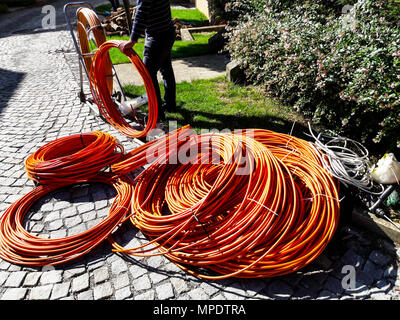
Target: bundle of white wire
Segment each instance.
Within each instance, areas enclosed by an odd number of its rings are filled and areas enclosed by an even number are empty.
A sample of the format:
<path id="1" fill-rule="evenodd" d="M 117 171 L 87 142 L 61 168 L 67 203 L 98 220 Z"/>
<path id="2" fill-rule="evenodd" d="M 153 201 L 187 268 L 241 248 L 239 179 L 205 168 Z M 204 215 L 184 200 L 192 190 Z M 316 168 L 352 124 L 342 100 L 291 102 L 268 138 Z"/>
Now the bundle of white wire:
<path id="1" fill-rule="evenodd" d="M 329 140 L 325 143 L 321 141 L 321 133 L 315 136 L 310 123 L 308 123 L 310 134 L 314 140 L 314 144 L 320 152 L 323 152 L 321 160 L 326 170 L 331 173 L 331 175 L 340 180 L 345 186 L 352 185 L 366 192 L 376 195 L 381 195 L 384 190 L 384 186 L 381 184 L 376 184 L 370 176 L 370 169 L 369 152 L 362 144 L 352 139 L 346 137 L 342 137 L 337 135 L 333 136 L 329 135 Z M 375 191 L 378 185 L 380 191 Z"/>

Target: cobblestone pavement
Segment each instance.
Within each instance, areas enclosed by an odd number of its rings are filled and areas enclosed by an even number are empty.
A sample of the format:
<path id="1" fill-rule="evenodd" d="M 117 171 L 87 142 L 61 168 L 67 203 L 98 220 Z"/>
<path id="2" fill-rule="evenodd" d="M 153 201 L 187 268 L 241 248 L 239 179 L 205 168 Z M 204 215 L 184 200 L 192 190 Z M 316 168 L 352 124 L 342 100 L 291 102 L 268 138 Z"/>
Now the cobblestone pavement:
<path id="1" fill-rule="evenodd" d="M 162 256 L 143 258 L 129 258 L 111 252 L 110 245 L 106 242 L 82 258 L 66 265 L 39 268 L 23 267 L 0 260 L 0 299 L 5 300 L 67 299 L 71 300 L 176 299 L 350 299 L 399 299 L 400 279 L 398 264 L 400 249 L 387 239 L 379 238 L 369 232 L 347 223 L 343 223 L 323 255 L 301 271 L 290 275 L 271 279 L 228 279 L 220 281 L 204 281 L 188 275 Z M 3 34 L 0 39 L 0 213 L 4 211 L 14 201 L 35 187 L 27 178 L 24 169 L 24 159 L 42 145 L 59 137 L 75 133 L 96 130 L 108 132 L 118 138 L 128 151 L 138 146 L 139 142 L 121 135 L 109 125 L 91 113 L 89 107 L 78 102 L 77 66 L 70 36 L 66 30 L 61 28 L 48 32 Z M 31 210 L 26 226 L 30 232 L 55 238 L 77 233 L 89 228 L 104 218 L 115 193 L 113 189 L 99 185 L 91 185 L 59 190 L 39 200 Z M 146 242 L 143 236 L 128 226 L 117 234 L 121 245 L 132 246 Z M 352 265 L 356 272 L 356 288 L 345 289 L 342 284 L 346 282 L 347 269 L 342 267 Z"/>

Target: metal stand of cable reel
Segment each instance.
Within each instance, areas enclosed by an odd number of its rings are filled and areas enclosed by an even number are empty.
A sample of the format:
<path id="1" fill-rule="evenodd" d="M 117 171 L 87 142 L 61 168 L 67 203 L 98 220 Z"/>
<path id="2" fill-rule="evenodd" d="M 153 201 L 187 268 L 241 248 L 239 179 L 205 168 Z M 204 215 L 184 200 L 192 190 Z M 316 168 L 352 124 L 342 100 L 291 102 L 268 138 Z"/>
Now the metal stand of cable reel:
<path id="1" fill-rule="evenodd" d="M 72 7 L 78 7 L 75 15 L 77 18 L 77 12 L 80 7 L 87 7 L 92 10 L 94 10 L 92 4 L 85 2 L 72 2 L 65 4 L 63 10 L 66 22 L 71 35 L 78 58 L 79 66 L 79 84 L 80 88 L 79 97 L 81 102 L 87 104 L 92 112 L 97 116 L 99 116 L 105 121 L 98 108 L 93 97 L 94 92 L 89 93 L 85 93 L 84 88 L 84 76 L 86 77 L 87 83 L 90 83 L 89 76 L 89 72 L 86 67 L 84 60 L 85 57 L 94 55 L 98 47 L 94 38 L 92 30 L 96 28 L 104 29 L 101 25 L 97 25 L 90 28 L 86 31 L 90 52 L 85 54 L 82 53 L 78 42 L 76 38 L 72 24 L 68 15 L 68 9 Z M 118 90 L 114 90 L 111 96 L 115 104 L 121 109 L 122 107 L 122 103 L 131 104 L 136 101 L 127 99 L 114 66 L 111 62 L 113 74 L 107 77 L 113 77 L 118 85 Z"/>

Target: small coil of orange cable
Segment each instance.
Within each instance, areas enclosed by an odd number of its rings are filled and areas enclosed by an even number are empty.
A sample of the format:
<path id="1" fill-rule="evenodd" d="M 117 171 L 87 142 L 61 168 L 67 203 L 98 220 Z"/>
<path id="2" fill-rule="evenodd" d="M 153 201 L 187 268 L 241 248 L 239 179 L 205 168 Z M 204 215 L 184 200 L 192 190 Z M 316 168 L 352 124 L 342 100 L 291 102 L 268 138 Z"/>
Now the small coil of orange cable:
<path id="1" fill-rule="evenodd" d="M 84 133 L 71 135 L 54 140 L 42 146 L 25 159 L 25 167 L 29 178 L 40 184 L 62 184 L 67 182 L 71 183 L 94 176 L 100 171 L 104 169 L 120 159 L 124 152 L 123 146 L 117 142 L 117 139 L 109 134 L 99 131 L 95 131 Z"/>
<path id="2" fill-rule="evenodd" d="M 158 105 L 157 98 L 153 83 L 145 65 L 137 54 L 132 48 L 126 55 L 139 73 L 143 80 L 148 100 L 148 115 L 146 124 L 144 126 L 139 123 L 143 130 L 138 130 L 131 126 L 121 113 L 112 98 L 107 86 L 107 74 L 106 67 L 108 63 L 108 53 L 111 48 L 118 48 L 122 41 L 116 40 L 109 40 L 102 44 L 95 53 L 90 71 L 90 84 L 92 95 L 103 117 L 116 129 L 125 135 L 134 138 L 144 137 L 148 134 L 150 130 L 154 129 L 157 122 L 158 110 Z"/>
<path id="3" fill-rule="evenodd" d="M 114 200 L 109 210 L 108 216 L 99 223 L 91 228 L 81 233 L 61 238 L 51 239 L 45 238 L 31 234 L 24 228 L 23 223 L 26 215 L 31 207 L 42 197 L 60 188 L 70 185 L 70 183 L 47 185 L 41 185 L 28 193 L 15 202 L 4 212 L 0 218 L 0 258 L 15 264 L 33 266 L 56 265 L 68 262 L 88 253 L 103 241 L 108 238 L 129 212 L 129 206 L 132 194 L 132 183 L 127 176 L 121 176 L 117 177 L 111 174 L 103 173 L 80 182 L 95 183 L 104 183 L 114 187 L 117 192 L 117 196 Z"/>

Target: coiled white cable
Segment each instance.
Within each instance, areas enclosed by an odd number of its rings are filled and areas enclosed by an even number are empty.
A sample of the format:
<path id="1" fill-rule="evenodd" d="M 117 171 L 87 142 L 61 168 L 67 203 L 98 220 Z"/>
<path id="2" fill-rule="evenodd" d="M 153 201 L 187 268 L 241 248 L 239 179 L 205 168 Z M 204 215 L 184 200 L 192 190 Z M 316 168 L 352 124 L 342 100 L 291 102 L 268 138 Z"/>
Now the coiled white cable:
<path id="1" fill-rule="evenodd" d="M 322 136 L 321 132 L 316 137 L 309 122 L 308 123 L 310 134 L 313 139 L 315 147 L 322 153 L 321 160 L 325 169 L 333 176 L 339 180 L 345 185 L 352 185 L 363 191 L 367 192 L 374 195 L 381 195 L 385 189 L 383 185 L 374 182 L 370 175 L 369 164 L 369 152 L 362 144 L 352 139 L 336 135 L 332 136 L 323 135 L 330 140 L 325 143 L 321 141 Z M 381 190 L 379 191 L 374 191 L 378 186 Z"/>

